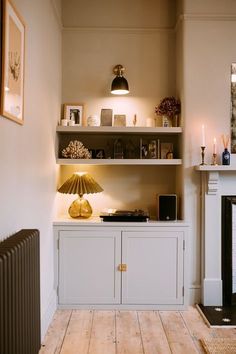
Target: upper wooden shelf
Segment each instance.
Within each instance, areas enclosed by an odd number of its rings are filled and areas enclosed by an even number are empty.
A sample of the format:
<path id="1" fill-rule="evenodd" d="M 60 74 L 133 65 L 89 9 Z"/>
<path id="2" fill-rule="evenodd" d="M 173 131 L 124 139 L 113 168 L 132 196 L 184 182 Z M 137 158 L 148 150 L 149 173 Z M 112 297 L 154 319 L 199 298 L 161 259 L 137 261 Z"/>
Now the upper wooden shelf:
<path id="1" fill-rule="evenodd" d="M 68 126 L 57 126 L 57 132 L 62 133 L 79 133 L 83 134 L 96 133 L 103 133 L 112 134 L 116 133 L 127 134 L 178 134 L 182 133 L 182 128 L 180 127 L 118 127 L 98 126 L 94 127 Z"/>

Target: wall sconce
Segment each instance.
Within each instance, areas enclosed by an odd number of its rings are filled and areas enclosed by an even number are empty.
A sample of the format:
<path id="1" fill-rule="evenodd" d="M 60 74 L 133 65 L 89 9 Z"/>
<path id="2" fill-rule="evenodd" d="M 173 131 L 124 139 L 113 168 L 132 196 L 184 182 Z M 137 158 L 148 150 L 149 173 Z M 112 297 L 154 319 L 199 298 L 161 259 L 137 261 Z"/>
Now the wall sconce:
<path id="1" fill-rule="evenodd" d="M 113 73 L 117 76 L 113 79 L 111 86 L 111 93 L 114 94 L 119 95 L 123 95 L 129 93 L 129 88 L 127 80 L 123 77 L 124 70 L 125 70 L 123 66 L 119 64 L 120 65 L 116 65 L 113 69 Z"/>

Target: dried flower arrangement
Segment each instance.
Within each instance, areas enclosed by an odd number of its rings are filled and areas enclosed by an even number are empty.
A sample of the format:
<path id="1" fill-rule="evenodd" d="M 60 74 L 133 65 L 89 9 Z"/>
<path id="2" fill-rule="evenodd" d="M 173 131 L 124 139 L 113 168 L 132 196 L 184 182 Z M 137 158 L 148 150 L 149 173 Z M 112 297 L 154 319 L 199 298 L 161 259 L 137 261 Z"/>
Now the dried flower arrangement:
<path id="1" fill-rule="evenodd" d="M 69 145 L 64 149 L 62 151 L 62 156 L 66 158 L 81 159 L 90 159 L 91 157 L 91 155 L 88 149 L 84 147 L 84 146 L 81 141 L 76 140 L 74 141 L 70 141 Z"/>
<path id="2" fill-rule="evenodd" d="M 161 101 L 158 106 L 155 107 L 155 113 L 158 115 L 166 115 L 171 118 L 172 118 L 176 115 L 180 114 L 181 109 L 181 105 L 180 100 L 176 99 L 176 98 L 172 96 L 170 97 L 166 97 L 163 99 Z"/>

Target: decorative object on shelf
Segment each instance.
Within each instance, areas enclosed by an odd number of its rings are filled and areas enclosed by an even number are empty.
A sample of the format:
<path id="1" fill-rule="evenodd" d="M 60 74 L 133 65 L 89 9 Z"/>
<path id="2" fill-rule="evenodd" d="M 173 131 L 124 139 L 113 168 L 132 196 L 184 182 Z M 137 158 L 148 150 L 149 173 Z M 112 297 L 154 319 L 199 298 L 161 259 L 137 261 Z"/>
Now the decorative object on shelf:
<path id="1" fill-rule="evenodd" d="M 77 140 L 73 141 L 70 141 L 69 145 L 64 149 L 62 151 L 62 156 L 66 158 L 77 159 L 90 159 L 91 157 L 91 155 L 88 149 L 84 147 L 83 143 Z"/>
<path id="2" fill-rule="evenodd" d="M 10 1 L 6 0 L 3 3 L 3 19 L 2 23 L 3 25 L 2 32 L 3 36 L 2 62 L 2 79 L 1 102 L 1 115 L 14 121 L 19 124 L 23 124 L 24 118 L 23 114 L 24 112 L 24 89 L 25 49 L 24 51 L 25 43 L 25 26 L 23 21 L 16 10 L 13 6 Z"/>
<path id="3" fill-rule="evenodd" d="M 125 158 L 128 159 L 133 159 L 137 158 L 136 154 L 136 150 L 137 150 L 134 144 L 131 139 L 129 139 L 125 146 Z"/>
<path id="4" fill-rule="evenodd" d="M 172 127 L 172 123 L 170 118 L 166 115 L 163 115 L 162 118 L 162 126 L 165 127 Z"/>
<path id="5" fill-rule="evenodd" d="M 230 165 L 230 152 L 228 151 L 229 139 L 229 135 L 222 135 L 222 140 L 224 148 L 224 150 L 222 154 L 222 165 Z"/>
<path id="6" fill-rule="evenodd" d="M 90 115 L 87 119 L 87 126 L 99 126 L 100 124 L 100 120 L 98 116 L 96 115 Z"/>
<path id="7" fill-rule="evenodd" d="M 70 206 L 68 211 L 69 215 L 73 218 L 89 218 L 92 214 L 92 208 L 88 201 L 83 198 L 84 193 L 85 194 L 98 193 L 103 191 L 103 188 L 86 172 L 75 172 L 58 190 L 58 192 L 68 194 L 78 194 L 78 198 L 72 202 Z"/>
<path id="8" fill-rule="evenodd" d="M 236 63 L 232 63 L 231 66 L 231 152 L 232 154 L 236 153 Z"/>
<path id="9" fill-rule="evenodd" d="M 68 120 L 66 119 L 61 119 L 61 125 L 63 126 L 67 126 L 68 124 Z"/>
<path id="10" fill-rule="evenodd" d="M 89 152 L 92 159 L 95 159 L 96 157 L 96 150 L 94 149 L 88 149 Z"/>
<path id="11" fill-rule="evenodd" d="M 148 145 L 148 158 L 152 159 L 156 159 L 160 157 L 158 155 L 159 147 L 159 139 L 157 140 L 151 140 Z"/>
<path id="12" fill-rule="evenodd" d="M 113 80 L 111 86 L 111 93 L 113 94 L 120 95 L 124 95 L 129 93 L 129 86 L 127 81 L 123 76 L 125 69 L 122 65 L 118 64 L 113 68 L 113 72 L 116 76 Z"/>
<path id="13" fill-rule="evenodd" d="M 153 118 L 148 117 L 147 119 L 146 117 L 146 127 L 155 127 L 155 119 Z"/>
<path id="14" fill-rule="evenodd" d="M 68 126 L 75 126 L 75 121 L 73 120 L 69 120 L 68 124 L 70 125 Z"/>
<path id="15" fill-rule="evenodd" d="M 69 121 L 74 121 L 74 125 L 78 126 L 82 126 L 83 116 L 84 107 L 83 104 L 71 104 L 67 103 L 65 104 L 64 105 L 64 119 L 66 119 Z"/>
<path id="16" fill-rule="evenodd" d="M 173 159 L 173 143 L 166 142 L 162 142 L 160 145 L 161 151 L 161 155 L 160 153 L 161 159 Z"/>
<path id="17" fill-rule="evenodd" d="M 112 117 L 113 113 L 112 109 L 101 109 L 101 123 L 100 121 L 101 126 L 112 126 Z"/>
<path id="18" fill-rule="evenodd" d="M 212 165 L 216 166 L 217 164 L 218 166 L 217 161 L 217 153 L 216 149 L 217 151 L 216 144 L 216 139 L 214 136 L 213 143 L 213 150 L 212 161 Z"/>
<path id="19" fill-rule="evenodd" d="M 114 159 L 123 159 L 124 157 L 124 148 L 123 143 L 121 139 L 116 139 L 114 143 Z"/>
<path id="20" fill-rule="evenodd" d="M 168 97 L 166 97 L 162 99 L 158 106 L 155 107 L 155 113 L 158 115 L 163 117 L 163 121 L 162 125 L 165 127 L 175 126 L 176 127 L 179 125 L 178 118 L 181 111 L 181 105 L 180 100 L 179 100 L 172 96 Z"/>
<path id="21" fill-rule="evenodd" d="M 202 132 L 201 136 L 202 140 L 201 141 L 201 164 L 199 165 L 205 165 L 205 160 L 204 162 L 205 156 L 205 127 L 203 124 L 201 128 L 201 134 Z"/>
<path id="22" fill-rule="evenodd" d="M 142 138 L 140 138 L 140 159 L 147 159 L 148 157 L 148 142 Z"/>
<path id="23" fill-rule="evenodd" d="M 105 153 L 104 149 L 98 149 L 96 150 L 96 154 L 95 158 L 98 159 L 104 159 L 105 157 Z"/>
<path id="24" fill-rule="evenodd" d="M 133 123 L 134 128 L 135 127 L 137 123 L 137 116 L 138 115 L 134 114 Z"/>
<path id="25" fill-rule="evenodd" d="M 205 146 L 201 146 L 201 160 L 202 160 L 200 165 L 206 165 L 204 160 L 205 158 Z"/>
<path id="26" fill-rule="evenodd" d="M 114 126 L 123 127 L 127 126 L 126 125 L 126 115 L 116 115 L 115 113 L 114 118 Z"/>

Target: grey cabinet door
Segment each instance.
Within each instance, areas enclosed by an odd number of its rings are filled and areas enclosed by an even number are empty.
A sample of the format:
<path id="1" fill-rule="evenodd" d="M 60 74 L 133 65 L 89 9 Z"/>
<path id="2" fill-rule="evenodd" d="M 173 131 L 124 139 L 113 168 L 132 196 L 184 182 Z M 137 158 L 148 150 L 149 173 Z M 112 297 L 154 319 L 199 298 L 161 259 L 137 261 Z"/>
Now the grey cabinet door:
<path id="1" fill-rule="evenodd" d="M 121 258 L 121 233 L 114 231 L 102 231 L 76 230 L 74 231 L 59 231 L 59 304 L 115 304 L 120 303 L 121 272 L 117 271 Z"/>
<path id="2" fill-rule="evenodd" d="M 127 270 L 122 273 L 122 304 L 183 304 L 183 285 L 184 278 L 183 269 L 184 265 L 183 250 L 183 246 L 184 232 L 172 230 L 168 231 L 128 231 L 122 233 L 122 263 L 127 264 Z"/>

